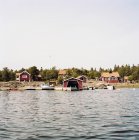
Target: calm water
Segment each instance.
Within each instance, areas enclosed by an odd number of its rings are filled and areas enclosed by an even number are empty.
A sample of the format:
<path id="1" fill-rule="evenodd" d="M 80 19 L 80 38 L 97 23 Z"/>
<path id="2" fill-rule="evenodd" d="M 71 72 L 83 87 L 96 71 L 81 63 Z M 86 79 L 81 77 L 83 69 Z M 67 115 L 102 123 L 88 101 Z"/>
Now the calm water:
<path id="1" fill-rule="evenodd" d="M 119 90 L 112 91 L 104 90 L 87 91 L 73 92 L 47 91 L 20 91 L 0 92 L 0 140 L 76 140 L 95 139 L 118 140 L 139 140 L 139 89 L 123 89 Z"/>

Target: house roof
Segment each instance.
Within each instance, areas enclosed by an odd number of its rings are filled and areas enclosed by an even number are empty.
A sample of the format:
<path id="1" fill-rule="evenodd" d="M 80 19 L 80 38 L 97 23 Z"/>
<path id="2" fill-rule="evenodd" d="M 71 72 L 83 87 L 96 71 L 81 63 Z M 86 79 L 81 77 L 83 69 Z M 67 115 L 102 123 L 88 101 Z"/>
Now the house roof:
<path id="1" fill-rule="evenodd" d="M 16 73 L 16 76 L 18 76 L 22 73 Z"/>
<path id="2" fill-rule="evenodd" d="M 20 73 L 16 73 L 16 76 L 18 76 L 22 74 L 22 73 L 26 73 L 30 75 L 26 70 Z"/>
<path id="3" fill-rule="evenodd" d="M 83 77 L 87 79 L 88 78 L 84 75 L 80 75 L 82 76 L 78 76 L 77 79 L 79 79 Z"/>
<path id="4" fill-rule="evenodd" d="M 75 80 L 82 81 L 81 79 L 76 79 L 78 78 L 71 77 L 71 78 L 64 80 L 64 82 L 67 81 L 71 80 Z"/>
<path id="5" fill-rule="evenodd" d="M 101 77 L 120 77 L 119 73 L 117 72 L 111 72 L 113 73 L 106 72 L 102 72 L 101 75 Z"/>
<path id="6" fill-rule="evenodd" d="M 59 73 L 57 74 L 62 75 L 66 75 L 66 72 L 68 71 L 64 70 L 59 70 Z"/>
<path id="7" fill-rule="evenodd" d="M 25 73 L 26 73 L 30 75 L 30 73 L 25 70 L 26 71 L 24 71 L 20 74 Z"/>

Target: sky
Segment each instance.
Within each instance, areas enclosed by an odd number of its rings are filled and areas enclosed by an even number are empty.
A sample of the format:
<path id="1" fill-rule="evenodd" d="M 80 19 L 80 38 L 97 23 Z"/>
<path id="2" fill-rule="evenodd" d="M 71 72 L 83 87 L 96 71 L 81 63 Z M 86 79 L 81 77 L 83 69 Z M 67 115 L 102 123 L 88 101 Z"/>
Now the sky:
<path id="1" fill-rule="evenodd" d="M 0 0 L 0 69 L 7 67 L 14 69 L 27 68 L 34 65 L 38 67 L 49 68 L 55 66 L 58 68 L 69 68 L 73 67 L 90 69 L 91 67 L 96 68 L 102 67 L 107 68 L 113 67 L 116 63 L 117 65 L 128 64 L 139 64 L 139 0 Z"/>

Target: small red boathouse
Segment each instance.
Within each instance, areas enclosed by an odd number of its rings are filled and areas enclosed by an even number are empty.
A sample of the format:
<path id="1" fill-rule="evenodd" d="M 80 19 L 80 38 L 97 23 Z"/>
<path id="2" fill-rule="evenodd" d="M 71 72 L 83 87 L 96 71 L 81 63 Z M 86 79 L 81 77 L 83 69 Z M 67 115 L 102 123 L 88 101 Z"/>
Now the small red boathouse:
<path id="1" fill-rule="evenodd" d="M 79 79 L 75 78 L 71 78 L 69 79 L 68 79 L 63 82 L 63 86 L 64 88 L 69 87 L 77 88 L 77 90 L 82 90 L 83 88 L 83 81 Z"/>
<path id="2" fill-rule="evenodd" d="M 85 75 L 80 75 L 82 76 L 78 76 L 77 79 L 79 79 L 83 81 L 83 83 L 86 83 L 88 79 Z"/>

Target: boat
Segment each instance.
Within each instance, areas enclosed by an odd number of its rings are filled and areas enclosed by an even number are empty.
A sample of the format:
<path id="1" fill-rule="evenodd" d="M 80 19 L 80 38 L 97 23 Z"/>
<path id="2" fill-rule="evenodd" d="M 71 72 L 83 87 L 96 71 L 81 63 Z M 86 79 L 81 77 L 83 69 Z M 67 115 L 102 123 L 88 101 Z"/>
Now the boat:
<path id="1" fill-rule="evenodd" d="M 52 86 L 50 86 L 46 84 L 42 84 L 41 87 L 42 90 L 54 90 L 54 87 Z"/>
<path id="2" fill-rule="evenodd" d="M 83 87 L 83 90 L 89 90 L 89 87 Z"/>
<path id="3" fill-rule="evenodd" d="M 32 86 L 27 86 L 26 85 L 25 90 L 36 90 L 36 88 Z"/>
<path id="4" fill-rule="evenodd" d="M 109 90 L 115 90 L 115 87 L 112 85 L 108 85 L 107 88 Z"/>
<path id="5" fill-rule="evenodd" d="M 94 87 L 89 87 L 89 90 L 94 90 L 96 88 Z"/>
<path id="6" fill-rule="evenodd" d="M 83 90 L 94 90 L 96 88 L 91 86 L 89 87 L 83 87 Z"/>
<path id="7" fill-rule="evenodd" d="M 74 87 L 63 87 L 63 91 L 78 91 L 78 88 Z"/>

